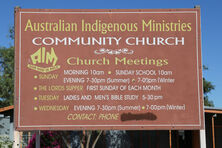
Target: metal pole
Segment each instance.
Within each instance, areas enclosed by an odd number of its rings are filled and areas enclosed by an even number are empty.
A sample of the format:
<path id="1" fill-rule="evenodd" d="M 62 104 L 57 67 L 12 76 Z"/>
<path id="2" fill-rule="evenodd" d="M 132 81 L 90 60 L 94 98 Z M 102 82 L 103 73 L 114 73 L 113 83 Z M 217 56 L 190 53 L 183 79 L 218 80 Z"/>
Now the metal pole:
<path id="1" fill-rule="evenodd" d="M 205 129 L 201 130 L 200 131 L 200 148 L 206 148 L 206 133 Z"/>
<path id="2" fill-rule="evenodd" d="M 15 131 L 15 128 L 14 131 L 14 135 L 13 148 L 19 148 L 20 140 L 20 135 L 19 131 Z"/>
<path id="3" fill-rule="evenodd" d="M 212 117 L 212 136 L 213 148 L 215 148 L 215 138 L 214 125 L 214 117 L 216 117 L 216 115 L 215 113 Z"/>
<path id="4" fill-rule="evenodd" d="M 169 131 L 169 144 L 170 148 L 172 148 L 172 136 L 171 138 L 172 134 L 170 129 Z"/>
<path id="5" fill-rule="evenodd" d="M 36 148 L 40 148 L 40 131 L 36 131 Z"/>

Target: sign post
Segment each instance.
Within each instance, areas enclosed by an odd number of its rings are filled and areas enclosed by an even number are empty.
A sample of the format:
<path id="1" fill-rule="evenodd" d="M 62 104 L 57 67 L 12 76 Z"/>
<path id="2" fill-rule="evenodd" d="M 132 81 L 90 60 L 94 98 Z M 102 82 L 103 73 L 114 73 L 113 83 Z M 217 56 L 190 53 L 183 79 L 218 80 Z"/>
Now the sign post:
<path id="1" fill-rule="evenodd" d="M 40 141 L 41 131 L 36 131 L 36 139 L 35 143 L 36 141 L 35 145 L 36 143 L 36 148 L 40 148 Z"/>
<path id="2" fill-rule="evenodd" d="M 203 102 L 200 27 L 200 13 L 198 9 L 121 10 L 81 10 L 17 9 L 15 16 L 16 77 L 15 118 L 15 126 L 17 130 L 91 130 L 96 129 L 145 130 L 150 129 L 154 130 L 197 129 L 203 129 Z"/>

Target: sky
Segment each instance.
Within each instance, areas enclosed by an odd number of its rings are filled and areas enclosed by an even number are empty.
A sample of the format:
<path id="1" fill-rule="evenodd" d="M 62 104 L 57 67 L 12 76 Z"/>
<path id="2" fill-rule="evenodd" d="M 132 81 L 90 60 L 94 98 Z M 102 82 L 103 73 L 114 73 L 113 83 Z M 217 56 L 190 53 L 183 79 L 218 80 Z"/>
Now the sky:
<path id="1" fill-rule="evenodd" d="M 0 26 L 0 47 L 8 47 L 13 45 L 13 41 L 9 37 L 9 28 L 14 25 L 14 7 L 19 6 L 22 8 L 49 9 L 158 9 L 162 8 L 166 9 L 171 8 L 192 8 L 196 5 L 200 5 L 201 11 L 201 20 L 202 42 L 202 58 L 203 64 L 209 68 L 209 69 L 203 72 L 203 76 L 209 81 L 210 81 L 215 85 L 215 89 L 209 95 L 209 99 L 214 102 L 215 107 L 222 108 L 222 78 L 221 80 L 222 72 L 222 45 L 221 47 L 222 39 L 221 37 L 222 33 L 222 11 L 221 9 L 222 1 L 220 0 L 163 0 L 108 0 L 48 0 L 0 0 L 0 19 L 1 17 Z"/>

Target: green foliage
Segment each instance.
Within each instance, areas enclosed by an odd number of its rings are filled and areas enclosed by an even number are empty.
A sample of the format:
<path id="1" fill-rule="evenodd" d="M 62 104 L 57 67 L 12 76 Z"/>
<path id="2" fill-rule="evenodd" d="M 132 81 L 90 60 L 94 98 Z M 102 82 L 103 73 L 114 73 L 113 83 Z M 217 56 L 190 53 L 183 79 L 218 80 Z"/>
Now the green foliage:
<path id="1" fill-rule="evenodd" d="M 212 83 L 208 81 L 204 78 L 203 79 L 203 83 L 204 95 L 206 95 L 211 92 L 211 89 L 212 91 L 215 87 L 216 86 L 212 85 Z"/>
<path id="2" fill-rule="evenodd" d="M 13 105 L 14 95 L 14 47 L 12 46 L 8 48 L 2 47 L 0 47 L 0 84 L 0 107 L 4 107 L 6 106 Z M 9 37 L 10 39 L 14 40 L 14 27 L 10 27 L 9 32 Z"/>
<path id="3" fill-rule="evenodd" d="M 207 106 L 214 107 L 214 105 L 213 101 L 208 99 L 208 96 L 204 96 L 204 105 Z"/>
<path id="4" fill-rule="evenodd" d="M 0 85 L 0 107 L 3 107 L 14 104 L 13 103 L 14 93 L 14 47 L 11 47 L 7 48 L 0 48 Z"/>
<path id="5" fill-rule="evenodd" d="M 0 148 L 12 148 L 13 144 L 13 142 L 6 136 L 0 136 Z"/>
<path id="6" fill-rule="evenodd" d="M 9 32 L 9 36 L 13 41 L 14 39 L 14 26 L 12 27 L 10 27 Z"/>
<path id="7" fill-rule="evenodd" d="M 209 106 L 213 107 L 214 106 L 213 101 L 209 100 L 208 95 L 211 91 L 215 89 L 215 87 L 212 83 L 208 81 L 204 78 L 203 79 L 203 84 L 204 98 L 204 104 L 205 106 Z M 203 66 L 204 71 L 205 70 L 207 70 L 209 69 L 205 66 Z"/>

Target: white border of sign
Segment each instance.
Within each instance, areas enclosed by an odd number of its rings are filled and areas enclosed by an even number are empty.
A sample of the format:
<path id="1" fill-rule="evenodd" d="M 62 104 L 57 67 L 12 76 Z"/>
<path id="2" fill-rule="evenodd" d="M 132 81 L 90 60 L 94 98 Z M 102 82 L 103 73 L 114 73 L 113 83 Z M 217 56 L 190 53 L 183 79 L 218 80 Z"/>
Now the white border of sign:
<path id="1" fill-rule="evenodd" d="M 181 126 L 185 126 L 189 127 L 196 126 L 201 126 L 201 122 L 200 101 L 202 100 L 198 100 L 199 106 L 199 124 L 164 124 L 146 125 L 141 125 L 143 124 L 135 125 L 122 124 L 120 125 L 44 125 L 26 126 L 21 126 L 20 121 L 20 108 L 21 85 L 21 49 L 22 51 L 21 42 L 21 26 L 22 14 L 28 13 L 43 14 L 48 14 L 46 13 L 53 14 L 113 14 L 119 14 L 117 13 L 125 14 L 144 13 L 192 13 L 196 15 L 196 46 L 197 64 L 197 81 L 198 99 L 202 99 L 200 97 L 199 78 L 199 59 L 198 55 L 199 51 L 198 34 L 199 29 L 198 26 L 198 20 L 197 11 L 176 11 L 166 12 L 162 11 L 164 12 L 19 12 L 19 23 L 20 21 L 19 28 L 20 26 L 19 31 L 19 89 L 18 104 L 19 102 L 18 111 L 18 128 L 23 127 L 66 127 L 108 127 L 106 126 L 115 127 L 115 126 L 122 127 L 146 127 L 150 126 L 154 127 L 163 126 L 170 126 L 174 127 Z"/>

